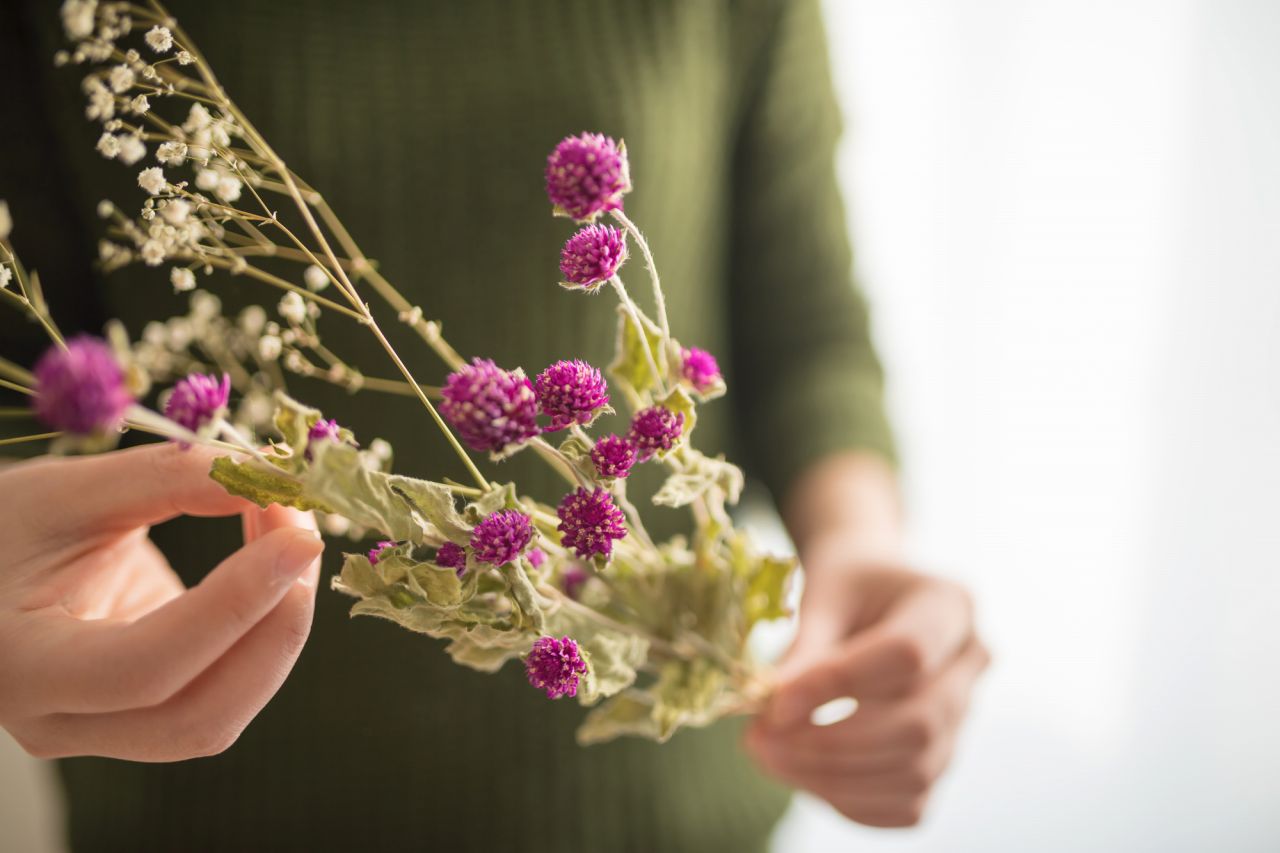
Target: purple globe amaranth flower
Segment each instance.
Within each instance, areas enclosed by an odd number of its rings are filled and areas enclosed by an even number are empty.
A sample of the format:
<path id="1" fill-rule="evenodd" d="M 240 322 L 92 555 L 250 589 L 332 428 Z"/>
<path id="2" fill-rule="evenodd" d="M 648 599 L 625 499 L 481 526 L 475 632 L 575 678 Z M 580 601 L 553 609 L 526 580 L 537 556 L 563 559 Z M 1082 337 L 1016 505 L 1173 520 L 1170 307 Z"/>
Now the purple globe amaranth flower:
<path id="1" fill-rule="evenodd" d="M 572 697 L 576 696 L 580 678 L 587 672 L 588 668 L 577 643 L 568 636 L 558 638 L 543 636 L 535 642 L 525 661 L 527 677 L 531 685 L 544 691 L 549 699 L 557 699 L 566 696 Z"/>
<path id="2" fill-rule="evenodd" d="M 34 411 L 43 423 L 58 430 L 79 435 L 88 435 L 112 431 L 119 427 L 129 406 L 136 401 L 125 385 L 124 373 L 108 344 L 100 339 L 89 336 L 80 336 L 66 342 L 65 349 L 56 345 L 47 350 L 34 367 L 35 392 Z"/>
<path id="3" fill-rule="evenodd" d="M 683 378 L 696 390 L 700 392 L 708 391 L 722 381 L 721 373 L 717 361 L 713 355 L 705 350 L 695 347 L 683 349 L 681 370 Z"/>
<path id="4" fill-rule="evenodd" d="M 589 558 L 597 556 L 611 557 L 614 541 L 625 537 L 627 532 L 622 511 L 618 508 L 610 494 L 603 489 L 588 490 L 580 487 L 564 497 L 558 507 L 557 514 L 561 522 L 557 529 L 562 535 L 562 546 L 573 549 L 580 558 Z"/>
<path id="5" fill-rule="evenodd" d="M 588 225 L 571 236 L 563 247 L 560 258 L 560 268 L 566 286 L 579 286 L 593 293 L 614 275 L 627 259 L 628 253 L 624 233 L 613 226 Z"/>
<path id="6" fill-rule="evenodd" d="M 221 377 L 205 374 L 192 374 L 176 383 L 165 405 L 164 412 L 166 417 L 193 432 L 217 418 L 227 405 L 230 393 L 230 376 L 224 372 Z"/>
<path id="7" fill-rule="evenodd" d="M 541 548 L 532 548 L 526 556 L 530 565 L 536 569 L 541 567 L 546 562 L 546 554 Z"/>
<path id="8" fill-rule="evenodd" d="M 466 569 L 466 553 L 462 547 L 450 541 L 447 541 L 440 546 L 435 556 L 435 563 L 440 567 L 453 569 L 460 578 Z"/>
<path id="9" fill-rule="evenodd" d="M 565 594 L 573 600 L 577 600 L 582 587 L 589 578 L 589 574 L 581 565 L 573 564 L 565 570 L 561 578 L 561 586 Z"/>
<path id="10" fill-rule="evenodd" d="M 545 174 L 547 194 L 557 213 L 582 221 L 594 220 L 600 213 L 622 208 L 622 195 L 631 190 L 629 167 L 624 145 L 619 145 L 613 139 L 597 133 L 584 133 L 579 136 L 564 138 L 548 156 Z"/>
<path id="11" fill-rule="evenodd" d="M 340 425 L 334 420 L 319 419 L 308 429 L 308 441 L 304 456 L 307 461 L 311 461 L 313 457 L 312 447 L 318 443 L 329 441 L 336 442 L 341 442 Z"/>
<path id="12" fill-rule="evenodd" d="M 497 452 L 538 435 L 540 430 L 536 422 L 538 407 L 532 383 L 521 374 L 501 369 L 491 360 L 477 358 L 472 363 L 449 375 L 442 390 L 441 412 L 457 430 L 464 442 L 473 449 Z"/>
<path id="13" fill-rule="evenodd" d="M 637 460 L 637 448 L 629 439 L 611 434 L 597 441 L 589 454 L 598 476 L 608 479 L 627 477 Z"/>
<path id="14" fill-rule="evenodd" d="M 512 562 L 529 546 L 534 534 L 530 518 L 517 510 L 500 510 L 486 516 L 473 530 L 470 544 L 476 560 L 496 566 L 501 566 Z"/>
<path id="15" fill-rule="evenodd" d="M 608 386 L 599 370 L 580 360 L 562 360 L 551 365 L 535 378 L 534 387 L 538 404 L 543 413 L 551 418 L 550 432 L 563 429 L 573 424 L 588 424 L 609 402 Z"/>
<path id="16" fill-rule="evenodd" d="M 628 437 L 636 447 L 638 461 L 643 462 L 647 461 L 657 453 L 669 451 L 680 437 L 683 429 L 684 415 L 661 406 L 654 406 L 637 412 L 633 419 Z"/>
<path id="17" fill-rule="evenodd" d="M 367 557 L 371 565 L 377 565 L 384 550 L 394 547 L 399 543 L 391 540 L 384 540 L 379 542 L 371 549 L 367 552 Z"/>

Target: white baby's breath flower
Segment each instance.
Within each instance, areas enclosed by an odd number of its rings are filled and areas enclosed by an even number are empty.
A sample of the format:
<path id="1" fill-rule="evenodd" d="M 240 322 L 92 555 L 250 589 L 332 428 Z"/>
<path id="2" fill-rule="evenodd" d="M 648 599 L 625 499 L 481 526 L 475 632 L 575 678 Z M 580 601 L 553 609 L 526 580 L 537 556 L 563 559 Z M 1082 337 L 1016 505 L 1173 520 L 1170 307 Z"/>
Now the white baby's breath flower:
<path id="1" fill-rule="evenodd" d="M 389 461 L 392 456 L 392 447 L 389 442 L 381 438 L 376 438 L 369 444 L 369 452 L 376 458 L 384 462 Z"/>
<path id="2" fill-rule="evenodd" d="M 175 292 L 191 291 L 196 287 L 196 283 L 194 274 L 190 269 L 182 267 L 173 267 L 170 278 Z"/>
<path id="3" fill-rule="evenodd" d="M 0 289 L 4 289 L 8 287 L 12 278 L 13 274 L 10 268 L 6 265 L 0 265 Z"/>
<path id="4" fill-rule="evenodd" d="M 150 167 L 140 172 L 138 178 L 138 185 L 143 189 L 153 196 L 157 195 L 164 191 L 167 185 L 163 171 L 160 167 Z"/>
<path id="5" fill-rule="evenodd" d="M 161 210 L 161 214 L 165 220 L 169 224 L 177 226 L 185 223 L 190 215 L 191 209 L 190 203 L 183 199 L 170 199 Z"/>
<path id="6" fill-rule="evenodd" d="M 177 55 L 177 60 L 179 64 L 184 66 L 192 64 L 195 62 L 194 56 L 188 50 L 182 50 Z"/>
<path id="7" fill-rule="evenodd" d="M 242 183 L 237 177 L 228 174 L 220 175 L 213 193 L 220 199 L 226 202 L 235 202 L 240 198 L 242 190 Z"/>
<path id="8" fill-rule="evenodd" d="M 115 113 L 115 101 L 111 91 L 104 86 L 99 85 L 99 87 L 88 89 L 89 101 L 84 114 L 88 119 L 105 121 L 111 119 Z"/>
<path id="9" fill-rule="evenodd" d="M 12 230 L 12 220 L 9 207 L 7 201 L 0 200 L 0 240 L 4 240 L 8 238 Z"/>
<path id="10" fill-rule="evenodd" d="M 61 16 L 64 29 L 68 38 L 75 40 L 85 39 L 92 35 L 95 25 L 95 14 L 98 0 L 66 0 L 61 7 Z"/>
<path id="11" fill-rule="evenodd" d="M 190 345 L 194 337 L 194 327 L 185 317 L 174 317 L 167 321 L 166 328 L 168 335 L 167 345 L 173 350 L 180 351 L 187 349 Z"/>
<path id="12" fill-rule="evenodd" d="M 264 360 L 273 361 L 280 356 L 282 349 L 282 343 L 280 338 L 271 335 L 267 335 L 260 338 L 258 348 L 259 354 Z"/>
<path id="13" fill-rule="evenodd" d="M 148 31 L 145 36 L 146 44 L 154 51 L 158 53 L 164 53 L 170 50 L 173 45 L 173 39 L 171 31 L 166 27 L 157 25 Z"/>
<path id="14" fill-rule="evenodd" d="M 267 320 L 266 311 L 259 305 L 249 305 L 241 312 L 238 319 L 239 326 L 245 333 L 251 336 L 257 336 L 262 332 Z"/>
<path id="15" fill-rule="evenodd" d="M 197 173 L 195 182 L 198 189 L 206 191 L 211 191 L 217 188 L 221 175 L 214 169 L 209 169 L 200 169 Z"/>
<path id="16" fill-rule="evenodd" d="M 112 90 L 117 94 L 125 92 L 133 86 L 135 81 L 135 75 L 133 70 L 126 65 L 122 64 L 112 68 L 108 76 L 108 83 Z"/>
<path id="17" fill-rule="evenodd" d="M 145 324 L 142 334 L 142 340 L 146 343 L 153 346 L 163 346 L 167 341 L 167 329 L 163 323 L 156 321 L 152 321 Z"/>
<path id="18" fill-rule="evenodd" d="M 126 165 L 134 165 L 145 157 L 147 150 L 145 145 L 139 137 L 132 135 L 121 137 L 120 144 L 119 160 Z"/>
<path id="19" fill-rule="evenodd" d="M 194 103 L 191 107 L 187 118 L 182 126 L 183 130 L 189 133 L 193 133 L 201 129 L 207 128 L 210 124 L 212 120 L 212 116 L 204 105 L 199 103 Z"/>
<path id="20" fill-rule="evenodd" d="M 148 266 L 158 266 L 163 263 L 166 253 L 163 245 L 159 240 L 153 239 L 149 239 L 144 242 L 140 248 L 140 254 L 144 262 Z"/>
<path id="21" fill-rule="evenodd" d="M 139 94 L 133 98 L 130 104 L 131 109 L 137 114 L 141 115 L 147 113 L 150 109 L 150 104 L 146 94 Z"/>
<path id="22" fill-rule="evenodd" d="M 306 304 L 298 293 L 290 291 L 280 301 L 278 307 L 279 314 L 292 324 L 300 324 L 306 319 Z"/>
<path id="23" fill-rule="evenodd" d="M 230 145 L 231 139 L 228 129 L 227 123 L 223 121 L 217 121 L 210 126 L 209 131 L 210 138 L 213 143 L 224 148 Z"/>
<path id="24" fill-rule="evenodd" d="M 185 143 L 177 141 L 169 141 L 161 144 L 157 150 L 156 155 L 157 159 L 163 164 L 173 166 L 180 166 L 184 161 L 188 151 L 188 147 Z"/>
<path id="25" fill-rule="evenodd" d="M 221 300 L 215 295 L 205 290 L 201 290 L 193 294 L 190 300 L 190 312 L 193 317 L 206 322 L 214 319 L 221 314 Z"/>
<path id="26" fill-rule="evenodd" d="M 109 133 L 103 133 L 96 144 L 96 150 L 103 156 L 109 159 L 113 159 L 120 153 L 121 147 L 121 143 L 119 138 L 113 134 Z"/>
<path id="27" fill-rule="evenodd" d="M 323 514 L 322 524 L 325 532 L 331 536 L 345 536 L 351 531 L 351 522 L 346 517 L 334 514 Z"/>
<path id="28" fill-rule="evenodd" d="M 307 267 L 304 272 L 304 281 L 309 290 L 315 292 L 319 292 L 326 288 L 329 284 L 329 278 L 326 272 L 319 265 L 312 264 Z"/>

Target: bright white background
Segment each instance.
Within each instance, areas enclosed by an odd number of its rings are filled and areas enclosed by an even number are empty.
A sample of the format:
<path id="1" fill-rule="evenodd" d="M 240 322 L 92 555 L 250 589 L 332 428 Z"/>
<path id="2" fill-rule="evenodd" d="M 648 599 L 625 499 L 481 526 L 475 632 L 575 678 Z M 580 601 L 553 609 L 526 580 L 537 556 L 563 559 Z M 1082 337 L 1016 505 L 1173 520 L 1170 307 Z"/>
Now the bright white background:
<path id="1" fill-rule="evenodd" d="M 979 694 L 968 738 L 922 829 L 890 833 L 853 828 L 820 805 L 801 801 L 778 833 L 779 851 L 1017 851 L 1259 851 L 1280 849 L 1280 628 L 1280 200 L 1280 4 L 1262 0 L 827 0 L 836 76 L 851 129 L 840 162 L 852 208 L 860 274 L 872 297 L 904 451 L 915 551 L 920 564 L 962 578 L 974 587 L 996 662 Z M 0 848 L 21 852 L 51 850 L 56 807 L 36 766 L 0 737 Z"/>
<path id="2" fill-rule="evenodd" d="M 1280 3 L 1249 0 L 827 0 L 834 62 L 850 130 L 840 164 L 852 207 L 861 276 L 872 297 L 905 455 L 916 552 L 921 564 L 963 578 L 977 591 L 982 625 L 995 654 L 964 748 L 922 829 L 890 833 L 852 828 L 821 806 L 801 802 L 779 835 L 779 851 L 1233 851 L 1280 850 L 1280 207 Z"/>

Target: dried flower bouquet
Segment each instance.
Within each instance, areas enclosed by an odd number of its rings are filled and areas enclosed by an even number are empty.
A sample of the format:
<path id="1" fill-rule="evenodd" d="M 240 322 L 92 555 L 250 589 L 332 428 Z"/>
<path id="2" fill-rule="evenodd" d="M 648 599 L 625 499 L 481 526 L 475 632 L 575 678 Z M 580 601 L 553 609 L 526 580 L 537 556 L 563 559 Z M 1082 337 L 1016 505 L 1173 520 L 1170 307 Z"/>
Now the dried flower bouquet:
<path id="1" fill-rule="evenodd" d="M 757 621 L 785 616 L 784 593 L 795 562 L 759 554 L 733 525 L 724 507 L 738 500 L 742 471 L 691 446 L 699 406 L 726 391 L 714 356 L 672 338 L 654 258 L 642 233 L 622 210 L 631 182 L 625 148 L 605 136 L 588 133 L 564 139 L 548 157 L 544 180 L 553 211 L 580 224 L 561 253 L 562 286 L 585 295 L 609 288 L 618 298 L 617 352 L 606 373 L 580 360 L 556 362 L 532 377 L 479 358 L 467 362 L 442 338 L 440 326 L 384 279 L 317 191 L 292 172 L 225 92 L 194 43 L 160 4 L 65 0 L 61 18 L 71 45 L 55 62 L 85 68 L 86 116 L 102 125 L 99 153 L 134 168 L 146 198 L 137 217 L 105 200 L 98 209 L 108 226 L 99 257 L 108 271 L 135 262 L 166 268 L 176 291 L 193 291 L 189 315 L 150 324 L 135 343 L 115 324 L 105 338 L 63 338 L 45 303 L 37 276 L 27 273 L 11 247 L 9 213 L 0 202 L 0 298 L 36 318 L 55 343 L 31 371 L 0 359 L 0 385 L 30 395 L 31 411 L 2 410 L 18 417 L 33 414 L 52 431 L 16 440 L 46 439 L 79 449 L 112 447 L 124 428 L 222 448 L 210 475 L 230 492 L 265 506 L 273 503 L 320 511 L 329 529 L 380 539 L 367 553 L 348 554 L 333 587 L 356 598 L 352 613 L 379 616 L 442 640 L 454 661 L 486 672 L 522 659 L 530 683 L 551 698 L 570 696 L 593 708 L 578 733 L 580 743 L 594 743 L 625 734 L 664 740 L 683 725 L 703 725 L 760 701 L 764 675 L 747 651 L 747 636 Z M 416 397 L 461 460 L 473 483 L 436 482 L 393 473 L 387 442 L 359 443 L 349 430 L 282 392 L 286 373 L 311 377 L 357 391 Z M 521 451 L 537 453 L 564 477 L 568 489 L 557 507 L 543 505 L 483 474 L 470 453 L 483 453 L 494 463 Z M 690 509 L 693 536 L 655 543 L 627 494 L 627 476 L 639 465 L 662 466 L 668 474 L 653 503 Z M 362 326 L 379 341 L 399 377 L 367 377 L 324 346 L 320 318 Z M 386 337 L 365 292 L 379 299 L 438 356 L 447 372 L 439 388 L 421 384 Z M 229 319 L 197 279 L 217 273 L 246 277 L 282 291 L 276 321 L 256 305 Z M 656 321 L 639 309 L 620 277 L 631 243 L 640 249 L 653 290 Z M 592 435 L 596 420 L 619 400 L 632 415 L 626 434 Z M 160 413 L 137 403 L 156 384 L 170 384 Z M 294 263 L 296 281 L 277 269 Z"/>

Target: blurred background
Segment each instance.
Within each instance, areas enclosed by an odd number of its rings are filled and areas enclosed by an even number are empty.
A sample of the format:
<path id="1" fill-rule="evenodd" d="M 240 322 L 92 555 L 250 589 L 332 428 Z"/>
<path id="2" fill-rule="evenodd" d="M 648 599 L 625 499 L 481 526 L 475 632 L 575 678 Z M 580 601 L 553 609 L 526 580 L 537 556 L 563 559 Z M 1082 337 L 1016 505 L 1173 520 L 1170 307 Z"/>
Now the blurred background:
<path id="1" fill-rule="evenodd" d="M 1259 851 L 1280 849 L 1280 678 L 1280 197 L 1280 2 L 1253 0 L 826 0 L 834 66 L 849 126 L 840 166 L 850 204 L 861 279 L 872 300 L 906 467 L 914 555 L 920 565 L 971 584 L 995 663 L 979 692 L 967 738 L 922 827 L 908 831 L 862 830 L 812 800 L 800 798 L 775 838 L 777 851 Z M 0 740 L 0 848 L 24 852 L 59 851 L 50 773 L 6 739 Z"/>

